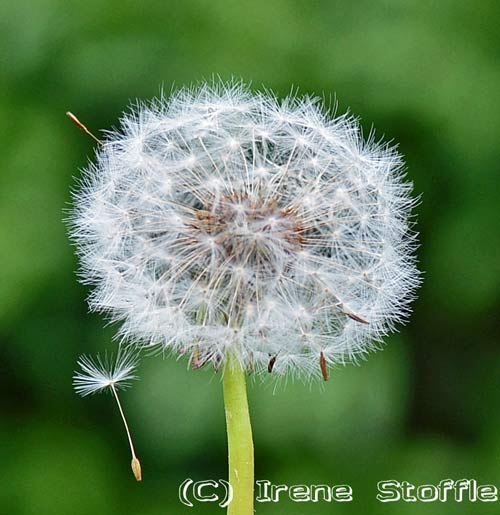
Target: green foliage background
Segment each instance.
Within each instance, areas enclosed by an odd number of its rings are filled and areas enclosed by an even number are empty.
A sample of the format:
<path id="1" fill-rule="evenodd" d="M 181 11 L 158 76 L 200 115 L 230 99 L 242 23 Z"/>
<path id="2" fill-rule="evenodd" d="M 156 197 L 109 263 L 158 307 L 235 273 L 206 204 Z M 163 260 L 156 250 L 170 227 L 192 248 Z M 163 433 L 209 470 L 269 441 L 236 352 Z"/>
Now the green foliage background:
<path id="1" fill-rule="evenodd" d="M 500 486 L 500 358 L 498 317 L 500 273 L 498 215 L 500 48 L 500 3 L 496 0 L 373 0 L 133 1 L 4 0 L 0 7 L 0 263 L 0 454 L 0 513 L 9 515 L 222 513 L 214 504 L 185 509 L 177 499 L 177 488 L 182 479 L 226 478 L 226 444 L 220 380 L 210 372 L 187 372 L 185 363 L 149 357 L 141 363 L 141 381 L 123 397 L 144 469 L 144 482 L 136 485 L 131 474 L 126 439 L 114 404 L 109 396 L 80 399 L 72 392 L 71 379 L 78 354 L 113 348 L 113 327 L 106 327 L 103 317 L 86 314 L 86 289 L 76 283 L 76 262 L 61 221 L 77 171 L 92 157 L 94 142 L 73 127 L 63 114 L 69 108 L 95 130 L 116 125 L 120 113 L 134 98 L 149 98 L 160 91 L 219 74 L 226 79 L 234 75 L 286 94 L 293 84 L 301 92 L 337 95 L 340 112 L 348 108 L 363 118 L 363 125 L 399 142 L 417 193 L 423 195 L 418 212 L 421 237 L 420 262 L 426 278 L 410 324 L 389 340 L 385 351 L 374 355 L 362 366 L 335 370 L 326 385 L 254 383 L 250 388 L 258 478 L 289 484 L 350 483 L 356 497 L 352 504 L 257 504 L 257 514 L 356 513 L 396 515 L 500 512 L 499 504 L 382 504 L 375 501 L 376 481 L 395 478 L 421 484 L 447 479 L 473 478 Z"/>

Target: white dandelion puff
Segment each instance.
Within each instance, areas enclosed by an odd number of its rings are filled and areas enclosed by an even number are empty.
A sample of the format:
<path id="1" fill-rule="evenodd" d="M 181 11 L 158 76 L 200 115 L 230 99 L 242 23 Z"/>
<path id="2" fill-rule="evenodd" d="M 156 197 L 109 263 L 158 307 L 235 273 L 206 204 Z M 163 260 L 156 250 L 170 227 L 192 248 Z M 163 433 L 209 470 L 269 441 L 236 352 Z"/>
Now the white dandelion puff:
<path id="1" fill-rule="evenodd" d="M 411 184 L 405 181 L 403 160 L 393 147 L 374 140 L 373 134 L 364 141 L 358 121 L 350 115 L 332 116 L 316 98 L 291 96 L 280 102 L 269 92 L 252 93 L 243 83 L 218 83 L 180 89 L 168 99 L 163 97 L 147 105 L 140 103 L 121 119 L 121 128 L 107 134 L 98 150 L 96 162 L 86 169 L 80 188 L 74 195 L 75 206 L 70 229 L 81 259 L 81 278 L 94 286 L 89 299 L 90 307 L 123 322 L 118 336 L 141 346 L 159 346 L 174 353 L 189 355 L 194 369 L 210 362 L 217 368 L 231 354 L 245 369 L 327 376 L 327 367 L 357 360 L 378 347 L 384 336 L 407 318 L 419 277 L 415 262 L 416 234 L 412 231 L 411 212 L 416 202 L 411 196 Z"/>
<path id="2" fill-rule="evenodd" d="M 99 355 L 95 359 L 88 356 L 81 356 L 77 363 L 81 370 L 75 373 L 73 380 L 73 384 L 76 392 L 82 396 L 103 392 L 109 389 L 112 393 L 116 402 L 125 428 L 132 457 L 131 466 L 134 475 L 137 481 L 142 481 L 142 474 L 140 462 L 136 455 L 130 430 L 125 415 L 124 411 L 118 396 L 117 390 L 126 388 L 130 386 L 130 381 L 136 379 L 135 372 L 138 363 L 138 359 L 137 355 L 129 350 L 123 350 L 121 347 L 115 359 L 106 356 L 103 360 Z"/>

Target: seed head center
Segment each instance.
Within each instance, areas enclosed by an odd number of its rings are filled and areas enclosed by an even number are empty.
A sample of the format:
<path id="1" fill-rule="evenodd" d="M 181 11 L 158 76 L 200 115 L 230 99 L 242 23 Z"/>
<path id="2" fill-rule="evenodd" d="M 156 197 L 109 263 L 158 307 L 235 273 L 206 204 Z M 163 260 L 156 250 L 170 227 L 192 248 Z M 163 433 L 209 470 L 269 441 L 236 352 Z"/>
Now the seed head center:
<path id="1" fill-rule="evenodd" d="M 199 209 L 195 210 L 195 220 L 193 227 L 200 237 L 208 237 L 218 245 L 224 259 L 236 264 L 251 265 L 260 262 L 271 262 L 284 252 L 288 256 L 300 250 L 302 243 L 301 235 L 302 227 L 295 213 L 279 206 L 275 200 L 267 200 L 260 198 L 249 198 L 245 196 L 235 194 L 222 198 L 217 202 Z"/>

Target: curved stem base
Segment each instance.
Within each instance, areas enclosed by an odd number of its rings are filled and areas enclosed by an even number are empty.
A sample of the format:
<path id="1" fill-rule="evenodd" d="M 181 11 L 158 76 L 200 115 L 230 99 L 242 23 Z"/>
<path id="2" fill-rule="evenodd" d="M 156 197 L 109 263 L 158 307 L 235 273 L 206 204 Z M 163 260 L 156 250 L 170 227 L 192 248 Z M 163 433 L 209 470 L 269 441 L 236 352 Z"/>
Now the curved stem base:
<path id="1" fill-rule="evenodd" d="M 228 515 L 254 515 L 254 462 L 252 433 L 249 413 L 246 389 L 245 372 L 238 363 L 230 360 L 225 367 L 223 381 L 225 411 L 228 439 L 229 465 L 229 479 L 233 492 L 233 498 L 228 508 Z"/>

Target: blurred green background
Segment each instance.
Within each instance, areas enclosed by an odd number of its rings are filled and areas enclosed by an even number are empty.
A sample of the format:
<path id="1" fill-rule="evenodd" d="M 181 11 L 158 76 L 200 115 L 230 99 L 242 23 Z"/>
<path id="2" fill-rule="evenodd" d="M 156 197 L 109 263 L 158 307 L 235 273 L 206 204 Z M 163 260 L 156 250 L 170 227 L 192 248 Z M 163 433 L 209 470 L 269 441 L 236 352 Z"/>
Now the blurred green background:
<path id="1" fill-rule="evenodd" d="M 379 135 L 398 141 L 417 194 L 424 194 L 417 210 L 421 235 L 420 266 L 426 275 L 410 324 L 388 340 L 387 348 L 361 366 L 335 370 L 326 385 L 256 383 L 250 386 L 258 478 L 286 484 L 350 483 L 356 498 L 351 504 L 257 504 L 257 514 L 349 513 L 396 514 L 500 513 L 500 504 L 379 504 L 375 499 L 377 481 L 395 478 L 421 484 L 447 479 L 473 478 L 500 486 L 500 401 L 498 176 L 499 172 L 500 10 L 499 0 L 363 0 L 143 1 L 4 0 L 0 7 L 0 117 L 1 121 L 0 190 L 0 453 L 0 513 L 9 515 L 223 513 L 214 505 L 182 506 L 177 499 L 178 484 L 186 478 L 226 478 L 225 428 L 220 381 L 210 371 L 188 372 L 185 363 L 159 357 L 143 359 L 139 382 L 122 397 L 144 469 L 144 482 L 136 485 L 130 471 L 127 444 L 116 407 L 109 395 L 82 399 L 73 394 L 71 379 L 78 355 L 114 347 L 113 331 L 100 316 L 86 314 L 86 289 L 75 281 L 76 262 L 62 219 L 77 172 L 93 154 L 93 142 L 64 117 L 69 108 L 94 130 L 115 126 L 121 112 L 134 98 L 148 98 L 172 87 L 220 74 L 224 78 L 235 76 L 286 94 L 293 85 L 303 92 L 338 97 L 340 112 L 350 108 L 368 130 L 373 123 Z"/>

